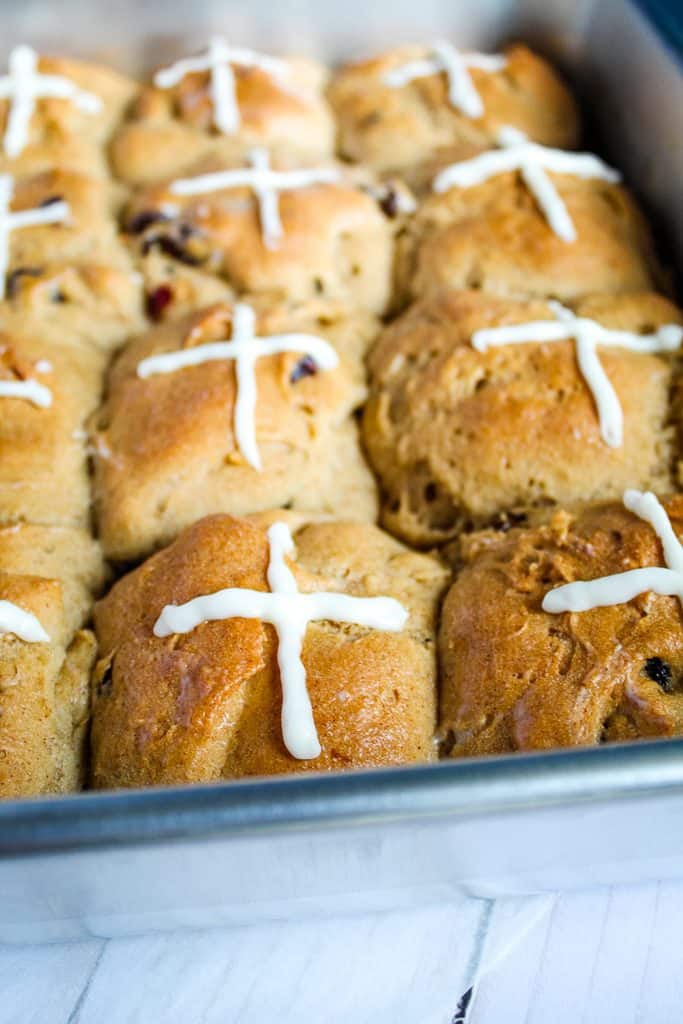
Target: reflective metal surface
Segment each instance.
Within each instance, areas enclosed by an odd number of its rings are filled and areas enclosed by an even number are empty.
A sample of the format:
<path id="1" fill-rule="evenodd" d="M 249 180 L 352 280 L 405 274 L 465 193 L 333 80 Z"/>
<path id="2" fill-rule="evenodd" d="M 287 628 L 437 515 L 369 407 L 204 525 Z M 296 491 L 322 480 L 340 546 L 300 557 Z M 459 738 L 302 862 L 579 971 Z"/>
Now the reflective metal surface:
<path id="1" fill-rule="evenodd" d="M 0 803 L 0 856 L 48 852 L 192 838 L 198 835 L 272 834 L 277 832 L 340 828 L 452 816 L 472 819 L 502 814 L 512 815 L 544 808 L 646 798 L 655 794 L 674 798 L 683 797 L 683 739 L 534 754 L 460 760 L 425 766 L 243 780 L 206 785 L 86 794 Z"/>
<path id="2" fill-rule="evenodd" d="M 202 927 L 315 914 L 421 905 L 446 898 L 456 889 L 484 896 L 677 876 L 683 863 L 683 740 L 620 747 L 471 761 L 418 768 L 230 783 L 203 787 L 83 796 L 0 805 L 0 942 L 41 941 L 97 935 L 117 935 L 167 927 Z"/>
<path id="3" fill-rule="evenodd" d="M 199 926 L 370 907 L 393 907 L 441 899 L 454 887 L 489 894 L 683 875 L 683 740 L 483 760 L 396 770 L 246 781 L 205 787 L 98 794 L 0 804 L 0 941 L 44 941 L 95 934 L 120 934 L 160 927 Z M 490 47 L 505 38 L 524 38 L 561 63 L 578 85 L 608 155 L 624 169 L 662 226 L 660 238 L 683 257 L 683 82 L 677 55 L 627 0 L 532 0 L 528 2 L 379 0 L 372 5 L 254 0 L 248 6 L 232 2 L 92 2 L 84 13 L 83 2 L 28 0 L 20 5 L 0 0 L 3 22 L 0 57 L 16 42 L 27 41 L 43 49 L 99 57 L 136 71 L 202 44 L 209 30 L 220 30 L 237 42 L 278 50 L 305 50 L 333 58 L 372 52 L 402 40 L 450 35 L 464 45 Z"/>

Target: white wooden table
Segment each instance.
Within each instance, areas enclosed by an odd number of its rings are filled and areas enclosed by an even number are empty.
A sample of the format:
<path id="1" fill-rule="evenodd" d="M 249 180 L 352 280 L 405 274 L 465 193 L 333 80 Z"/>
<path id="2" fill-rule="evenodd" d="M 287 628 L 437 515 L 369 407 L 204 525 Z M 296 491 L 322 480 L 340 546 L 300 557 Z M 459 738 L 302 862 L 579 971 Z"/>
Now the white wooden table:
<path id="1" fill-rule="evenodd" d="M 249 1024 L 342 1024 L 453 1024 L 460 995 L 478 969 L 491 967 L 478 982 L 464 1020 L 469 1024 L 678 1024 L 683 1020 L 683 970 L 681 964 L 683 917 L 683 882 L 624 889 L 608 889 L 512 903 L 469 900 L 420 911 L 209 932 L 177 933 L 49 946 L 0 948 L 0 1024 Z M 520 929 L 526 933 L 514 943 Z"/>

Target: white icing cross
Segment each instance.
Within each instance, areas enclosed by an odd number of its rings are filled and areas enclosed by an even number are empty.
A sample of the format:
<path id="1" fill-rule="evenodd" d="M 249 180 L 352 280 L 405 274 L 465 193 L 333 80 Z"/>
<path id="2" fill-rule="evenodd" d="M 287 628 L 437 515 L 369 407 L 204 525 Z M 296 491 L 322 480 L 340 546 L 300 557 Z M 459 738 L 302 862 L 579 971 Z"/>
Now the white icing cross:
<path id="1" fill-rule="evenodd" d="M 602 439 L 611 447 L 620 447 L 623 439 L 623 413 L 616 393 L 600 362 L 597 350 L 598 346 L 623 348 L 640 354 L 672 352 L 679 348 L 683 339 L 683 328 L 675 324 L 668 324 L 659 328 L 654 334 L 642 335 L 626 331 L 612 330 L 591 319 L 575 316 L 573 312 L 554 300 L 548 302 L 556 317 L 556 321 L 537 321 L 476 331 L 471 338 L 472 346 L 481 353 L 491 347 L 522 343 L 544 343 L 574 339 L 579 369 L 594 399 L 598 414 Z"/>
<path id="2" fill-rule="evenodd" d="M 310 356 L 321 370 L 333 370 L 339 362 L 335 349 L 322 338 L 302 333 L 296 333 L 259 337 L 255 335 L 255 312 L 248 304 L 236 303 L 233 310 L 231 340 L 208 343 L 146 358 L 139 363 L 137 369 L 138 376 L 145 379 L 156 374 L 163 374 L 211 361 L 234 360 L 237 389 L 234 416 L 234 431 L 238 447 L 249 464 L 259 472 L 262 466 L 255 433 L 255 413 L 257 390 L 255 370 L 258 359 L 284 352 L 304 353 Z"/>
<path id="3" fill-rule="evenodd" d="M 443 72 L 447 75 L 449 103 L 469 118 L 478 118 L 484 115 L 484 106 L 468 72 L 468 68 L 476 68 L 492 74 L 501 70 L 507 65 L 507 58 L 502 55 L 486 55 L 478 53 L 462 53 L 448 41 L 439 40 L 430 47 L 427 57 L 395 67 L 385 75 L 383 80 L 388 86 L 400 88 L 414 80 Z"/>
<path id="4" fill-rule="evenodd" d="M 50 642 L 49 636 L 35 615 L 25 611 L 15 604 L 6 600 L 0 600 L 0 634 L 13 634 L 23 641 L 31 643 L 40 642 Z"/>
<path id="5" fill-rule="evenodd" d="M 563 585 L 547 593 L 542 603 L 543 610 L 550 613 L 578 612 L 625 603 L 646 592 L 652 592 L 664 596 L 676 596 L 683 605 L 683 548 L 674 531 L 667 513 L 653 493 L 627 489 L 623 496 L 623 502 L 626 508 L 651 526 L 662 543 L 664 558 L 667 568 L 653 566 L 635 569 L 587 581 L 579 581 Z"/>
<path id="6" fill-rule="evenodd" d="M 204 622 L 236 618 L 257 619 L 275 626 L 278 640 L 278 663 L 283 697 L 281 718 L 284 743 L 289 752 L 297 759 L 314 759 L 321 751 L 306 682 L 306 672 L 301 656 L 308 623 L 314 621 L 333 621 L 350 623 L 384 631 L 399 632 L 407 623 L 408 613 L 397 600 L 387 597 L 362 598 L 333 592 L 299 593 L 294 575 L 284 559 L 295 550 L 291 534 L 286 522 L 276 522 L 267 530 L 270 554 L 267 577 L 271 593 L 239 588 L 228 588 L 193 599 L 181 605 L 165 605 L 153 628 L 154 635 L 160 637 L 189 632 Z"/>
<path id="7" fill-rule="evenodd" d="M 241 120 L 232 65 L 260 69 L 276 80 L 286 78 L 289 69 L 285 61 L 259 54 L 249 49 L 229 47 L 222 37 L 211 37 L 205 53 L 197 57 L 181 60 L 169 67 L 161 70 L 154 76 L 154 85 L 165 90 L 174 87 L 188 74 L 209 70 L 211 79 L 210 92 L 214 113 L 214 124 L 223 134 L 234 134 L 240 129 Z"/>
<path id="8" fill-rule="evenodd" d="M 272 250 L 277 248 L 283 236 L 283 228 L 279 212 L 279 196 L 281 192 L 303 189 L 319 184 L 333 184 L 340 180 L 340 173 L 335 168 L 305 168 L 286 171 L 271 170 L 268 151 L 262 148 L 254 148 L 249 155 L 250 167 L 212 173 L 174 181 L 170 187 L 171 194 L 189 196 L 239 187 L 249 187 L 254 193 L 258 202 L 262 236 L 265 247 Z"/>
<path id="9" fill-rule="evenodd" d="M 506 172 L 518 171 L 552 230 L 563 241 L 570 243 L 576 240 L 576 230 L 563 200 L 546 172 L 576 176 L 583 179 L 596 178 L 615 184 L 621 180 L 620 174 L 593 154 L 570 152 L 543 146 L 529 141 L 525 134 L 514 128 L 507 126 L 500 129 L 498 136 L 499 149 L 486 152 L 468 160 L 453 164 L 441 171 L 433 181 L 434 192 L 442 193 L 453 187 L 468 188 L 485 182 L 490 178 Z"/>
<path id="10" fill-rule="evenodd" d="M 0 380 L 0 397 L 23 399 L 41 408 L 48 408 L 52 402 L 52 393 L 47 387 L 32 379 L 26 380 Z"/>
<path id="11" fill-rule="evenodd" d="M 80 111 L 91 114 L 98 114 L 102 108 L 102 100 L 96 95 L 80 89 L 68 79 L 62 76 L 43 74 L 37 71 L 38 56 L 32 48 L 22 45 L 14 48 L 9 55 L 9 74 L 0 78 L 0 99 L 8 99 L 12 101 L 6 124 L 4 139 L 4 150 L 7 157 L 14 158 L 20 155 L 28 141 L 30 121 L 34 112 L 36 99 L 53 98 L 71 100 Z"/>
<path id="12" fill-rule="evenodd" d="M 14 189 L 14 179 L 9 175 L 0 175 L 0 301 L 6 297 L 6 276 L 10 258 L 9 244 L 12 231 L 26 227 L 62 223 L 67 219 L 70 213 L 69 204 L 60 200 L 43 207 L 12 212 L 10 206 Z"/>

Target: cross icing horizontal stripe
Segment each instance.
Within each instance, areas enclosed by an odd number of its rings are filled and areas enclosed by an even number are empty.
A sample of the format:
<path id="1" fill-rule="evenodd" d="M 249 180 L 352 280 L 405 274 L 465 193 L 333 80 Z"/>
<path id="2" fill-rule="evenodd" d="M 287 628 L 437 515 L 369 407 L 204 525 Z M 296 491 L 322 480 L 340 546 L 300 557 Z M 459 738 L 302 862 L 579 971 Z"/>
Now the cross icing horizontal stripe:
<path id="1" fill-rule="evenodd" d="M 314 168 L 277 171 L 270 168 L 269 155 L 264 148 L 254 148 L 249 155 L 250 167 L 211 173 L 174 181 L 169 188 L 173 195 L 189 196 L 242 187 L 250 188 L 255 194 L 258 204 L 262 236 L 265 247 L 272 250 L 277 248 L 283 235 L 283 229 L 279 213 L 279 196 L 281 192 L 303 189 L 320 184 L 334 184 L 340 181 L 341 175 L 336 168 Z"/>
<path id="2" fill-rule="evenodd" d="M 208 71 L 211 79 L 210 91 L 214 114 L 214 125 L 225 134 L 235 134 L 240 130 L 241 118 L 236 93 L 236 85 L 232 66 L 239 66 L 260 69 L 276 80 L 286 78 L 289 70 L 286 62 L 245 48 L 230 47 L 221 37 L 215 36 L 210 39 L 206 53 L 193 58 L 186 58 L 156 73 L 153 83 L 159 88 L 168 89 L 177 85 L 187 74 Z"/>
<path id="3" fill-rule="evenodd" d="M 166 374 L 211 361 L 235 360 L 237 392 L 234 416 L 235 437 L 240 450 L 249 464 L 259 472 L 262 468 L 255 432 L 255 411 L 257 396 L 255 369 L 257 359 L 285 352 L 295 352 L 310 355 L 319 369 L 328 370 L 336 368 L 339 360 L 335 350 L 325 339 L 302 333 L 292 333 L 261 338 L 255 335 L 255 312 L 248 304 L 236 303 L 233 312 L 232 340 L 215 342 L 148 357 L 137 365 L 137 374 L 142 379 L 157 374 Z"/>
<path id="4" fill-rule="evenodd" d="M 0 397 L 23 399 L 41 408 L 48 408 L 52 403 L 52 393 L 47 387 L 32 379 L 24 380 L 0 380 Z"/>
<path id="5" fill-rule="evenodd" d="M 49 642 L 50 638 L 40 622 L 35 615 L 22 609 L 12 602 L 5 600 L 0 600 L 0 634 L 13 634 L 23 641 L 31 643 L 40 642 Z"/>
<path id="6" fill-rule="evenodd" d="M 453 164 L 441 171 L 433 181 L 433 190 L 439 195 L 454 187 L 466 189 L 481 184 L 502 173 L 518 171 L 554 233 L 569 244 L 576 240 L 576 231 L 565 204 L 546 172 L 588 179 L 594 178 L 613 183 L 621 181 L 621 175 L 595 155 L 587 153 L 575 153 L 543 146 L 529 141 L 523 133 L 510 127 L 500 129 L 498 140 L 501 149 L 485 152 L 471 159 Z"/>
<path id="7" fill-rule="evenodd" d="M 103 105 L 99 96 L 81 89 L 66 77 L 41 73 L 37 71 L 38 56 L 32 48 L 22 45 L 14 48 L 9 55 L 9 74 L 0 78 L 0 99 L 7 99 L 11 101 L 3 143 L 6 156 L 12 158 L 19 156 L 28 142 L 30 122 L 34 112 L 36 99 L 53 98 L 70 100 L 82 112 L 95 115 L 102 110 Z"/>
<path id="8" fill-rule="evenodd" d="M 269 561 L 267 576 L 270 592 L 238 588 L 228 588 L 195 598 L 181 605 L 165 605 L 154 626 L 154 635 L 161 638 L 190 632 L 202 623 L 236 618 L 256 619 L 272 625 L 276 630 L 278 642 L 278 664 L 283 697 L 281 719 L 284 744 L 294 758 L 308 760 L 319 756 L 321 749 L 306 683 L 306 671 L 301 657 L 308 623 L 315 621 L 335 621 L 359 625 L 383 631 L 398 632 L 404 628 L 409 614 L 398 601 L 389 597 L 362 598 L 333 592 L 300 593 L 294 575 L 284 559 L 294 551 L 293 539 L 286 523 L 277 521 L 268 529 Z"/>
<path id="9" fill-rule="evenodd" d="M 641 354 L 670 353 L 679 349 L 683 338 L 683 328 L 675 324 L 664 325 L 650 335 L 639 335 L 631 332 L 609 329 L 591 319 L 575 316 L 572 311 L 551 300 L 548 304 L 555 314 L 556 321 L 538 321 L 479 330 L 472 335 L 471 344 L 478 351 L 483 353 L 491 347 L 514 344 L 545 343 L 574 339 L 579 369 L 592 395 L 597 408 L 602 439 L 611 447 L 620 447 L 623 441 L 623 413 L 616 393 L 600 362 L 597 352 L 598 346 L 623 348 Z"/>
<path id="10" fill-rule="evenodd" d="M 405 63 L 391 69 L 384 77 L 384 82 L 391 87 L 400 88 L 415 80 L 443 72 L 447 75 L 449 103 L 470 118 L 478 118 L 484 115 L 484 105 L 468 71 L 469 68 L 475 68 L 491 73 L 500 72 L 507 64 L 507 58 L 502 55 L 487 55 L 475 53 L 462 53 L 448 41 L 437 41 L 430 49 L 427 57 Z"/>
<path id="11" fill-rule="evenodd" d="M 566 612 L 583 612 L 599 607 L 606 607 L 628 602 L 643 593 L 652 592 L 662 596 L 676 596 L 683 605 L 683 548 L 674 531 L 666 511 L 653 493 L 629 490 L 624 493 L 623 502 L 626 508 L 651 526 L 662 544 L 666 568 L 655 566 L 644 567 L 585 581 L 577 581 L 560 586 L 548 592 L 543 599 L 542 606 L 544 611 L 555 614 Z"/>

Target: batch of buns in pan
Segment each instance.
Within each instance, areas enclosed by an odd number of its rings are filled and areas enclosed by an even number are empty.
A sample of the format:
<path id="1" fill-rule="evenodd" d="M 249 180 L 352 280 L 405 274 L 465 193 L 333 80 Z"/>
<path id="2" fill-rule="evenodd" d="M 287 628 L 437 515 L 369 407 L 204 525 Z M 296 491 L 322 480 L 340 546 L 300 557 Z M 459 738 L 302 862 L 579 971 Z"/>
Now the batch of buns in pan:
<path id="1" fill-rule="evenodd" d="M 401 48 L 331 73 L 312 60 L 268 57 L 215 38 L 204 51 L 163 67 L 143 86 L 105 67 L 44 57 L 17 45 L 0 80 L 0 796 L 432 761 L 444 757 L 561 747 L 683 732 L 683 547 L 683 500 L 679 488 L 681 312 L 672 304 L 647 224 L 613 167 L 583 150 L 576 103 L 549 64 L 520 44 L 491 55 L 463 52 L 446 42 Z"/>

